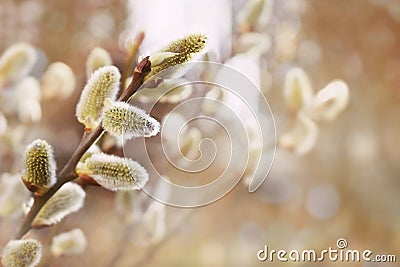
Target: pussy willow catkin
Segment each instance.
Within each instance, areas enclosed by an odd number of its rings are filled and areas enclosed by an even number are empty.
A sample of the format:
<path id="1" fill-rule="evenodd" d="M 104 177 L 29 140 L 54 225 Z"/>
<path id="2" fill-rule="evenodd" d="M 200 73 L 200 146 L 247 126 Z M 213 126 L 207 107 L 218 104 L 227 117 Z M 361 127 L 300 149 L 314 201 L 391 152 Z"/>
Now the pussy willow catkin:
<path id="1" fill-rule="evenodd" d="M 76 170 L 78 174 L 88 174 L 99 184 L 103 187 L 111 191 L 122 190 L 133 190 L 142 188 L 148 180 L 148 173 L 140 164 L 133 160 L 103 153 L 94 154 L 83 163 L 79 164 Z"/>
<path id="2" fill-rule="evenodd" d="M 126 140 L 136 137 L 148 137 L 156 135 L 160 129 L 160 125 L 158 121 L 151 117 L 143 110 L 127 103 L 121 102 L 117 102 L 107 99 L 105 102 L 105 107 L 103 112 L 102 121 L 103 128 L 112 135 L 118 137 L 122 137 Z"/>
<path id="3" fill-rule="evenodd" d="M 83 90 L 79 101 L 76 110 L 76 114 L 78 121 L 85 125 L 86 128 L 91 129 L 95 127 L 99 124 L 101 117 L 102 111 L 104 107 L 104 102 L 106 98 L 110 98 L 114 100 L 116 97 L 119 87 L 121 75 L 118 69 L 114 66 L 105 66 L 98 69 L 93 73 L 85 86 Z"/>
<path id="4" fill-rule="evenodd" d="M 23 159 L 24 161 L 24 169 L 22 175 L 23 179 L 29 190 L 35 192 L 42 193 L 48 190 L 56 181 L 56 162 L 55 164 L 53 149 L 45 140 L 37 139 L 27 146 L 26 150 L 25 150 Z"/>

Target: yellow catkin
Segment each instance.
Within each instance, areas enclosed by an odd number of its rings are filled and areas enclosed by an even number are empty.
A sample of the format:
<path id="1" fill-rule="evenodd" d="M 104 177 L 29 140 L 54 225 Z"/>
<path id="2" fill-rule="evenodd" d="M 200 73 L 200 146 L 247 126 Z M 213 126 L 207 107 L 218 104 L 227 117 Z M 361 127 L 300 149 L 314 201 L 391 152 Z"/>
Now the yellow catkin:
<path id="1" fill-rule="evenodd" d="M 83 206 L 84 200 L 86 194 L 84 190 L 78 185 L 74 183 L 70 182 L 63 185 L 46 203 L 39 212 L 32 223 L 32 227 L 38 228 L 55 224 L 61 221 L 65 217 L 70 214 L 79 210 Z"/>
<path id="2" fill-rule="evenodd" d="M 86 61 L 86 73 L 87 77 L 91 77 L 90 76 L 93 72 L 101 67 L 105 66 L 112 65 L 112 59 L 110 55 L 107 51 L 102 48 L 98 47 L 95 47 L 89 54 Z"/>
<path id="3" fill-rule="evenodd" d="M 120 80 L 121 76 L 119 70 L 114 66 L 105 66 L 98 69 L 93 73 L 85 86 L 83 90 L 79 101 L 76 110 L 76 114 L 78 121 L 85 125 L 86 129 L 92 129 L 98 125 L 100 121 L 105 99 L 108 98 L 115 99 L 119 88 Z"/>
<path id="4" fill-rule="evenodd" d="M 56 164 L 54 160 L 54 155 L 52 147 L 44 140 L 38 139 L 28 145 L 24 153 L 24 169 L 22 174 L 22 178 L 30 191 L 37 192 L 40 194 L 48 190 L 56 181 Z"/>
<path id="5" fill-rule="evenodd" d="M 151 117 L 143 110 L 127 103 L 121 102 L 117 102 L 107 99 L 106 101 L 105 108 L 103 113 L 102 122 L 103 128 L 112 135 L 118 137 L 122 137 L 126 140 L 137 137 L 148 137 L 156 135 L 159 131 L 160 125 L 158 121 Z"/>
<path id="6" fill-rule="evenodd" d="M 206 35 L 202 34 L 192 34 L 185 37 L 172 42 L 158 52 L 162 52 L 177 53 L 163 62 L 163 63 L 156 66 L 152 68 L 150 73 L 146 76 L 146 80 L 147 79 L 156 74 L 170 67 L 185 63 L 191 60 L 194 55 L 202 51 L 205 47 L 207 43 L 207 39 Z"/>
<path id="7" fill-rule="evenodd" d="M 37 54 L 35 48 L 29 44 L 25 43 L 18 43 L 11 46 L 0 55 L 0 85 L 12 83 L 17 81 L 28 74 L 32 69 L 37 59 Z"/>
<path id="8" fill-rule="evenodd" d="M 80 254 L 84 252 L 87 246 L 87 240 L 84 234 L 81 229 L 76 228 L 70 231 L 62 233 L 54 237 L 53 238 L 51 244 L 51 251 L 55 256 L 68 255 L 76 255 Z"/>
<path id="9" fill-rule="evenodd" d="M 5 248 L 3 250 L 1 261 L 3 267 L 32 267 L 37 266 L 42 256 L 42 246 L 40 242 L 34 239 L 27 239 L 25 240 L 13 240 L 9 241 Z"/>
<path id="10" fill-rule="evenodd" d="M 98 154 L 94 154 L 83 163 L 78 165 L 76 170 L 78 174 L 88 174 L 100 185 L 105 188 L 112 191 L 121 190 L 136 190 L 142 188 L 148 180 L 148 173 L 140 164 L 128 158 L 124 158 L 103 153 Z"/>

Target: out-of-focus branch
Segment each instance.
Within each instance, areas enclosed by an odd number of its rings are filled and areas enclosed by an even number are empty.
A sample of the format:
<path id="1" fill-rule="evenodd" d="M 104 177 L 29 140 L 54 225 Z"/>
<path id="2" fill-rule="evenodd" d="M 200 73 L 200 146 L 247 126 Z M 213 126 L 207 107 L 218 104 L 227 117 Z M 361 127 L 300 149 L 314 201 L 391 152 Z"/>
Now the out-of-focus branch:
<path id="1" fill-rule="evenodd" d="M 127 50 L 128 54 L 127 60 L 125 64 L 125 69 L 122 75 L 120 94 L 123 91 L 127 77 L 131 74 L 134 66 L 135 60 L 137 56 L 139 48 L 144 38 L 144 32 L 139 32 L 132 44 L 129 46 Z"/>

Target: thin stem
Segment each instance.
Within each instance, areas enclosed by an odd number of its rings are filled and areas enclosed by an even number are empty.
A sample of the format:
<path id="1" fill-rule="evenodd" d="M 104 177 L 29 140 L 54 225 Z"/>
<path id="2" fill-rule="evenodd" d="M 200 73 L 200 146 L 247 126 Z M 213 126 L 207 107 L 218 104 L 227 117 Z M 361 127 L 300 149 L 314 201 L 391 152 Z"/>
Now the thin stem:
<path id="1" fill-rule="evenodd" d="M 128 76 L 132 72 L 134 65 L 135 60 L 140 46 L 144 38 L 144 32 L 139 32 L 135 39 L 133 43 L 129 48 L 128 46 L 128 57 L 126 63 L 126 67 L 122 75 L 120 92 L 122 93 L 123 90 L 125 85 L 125 82 Z"/>
<path id="2" fill-rule="evenodd" d="M 88 133 L 84 132 L 80 143 L 70 158 L 70 159 L 58 175 L 58 179 L 55 185 L 44 195 L 35 199 L 34 203 L 22 222 L 15 235 L 15 239 L 21 239 L 31 228 L 31 224 L 38 213 L 45 204 L 64 184 L 77 178 L 75 171 L 76 166 L 83 155 L 96 141 L 100 137 L 104 130 L 100 123 L 95 129 Z M 139 88 L 143 83 L 144 77 L 150 72 L 151 64 L 147 56 L 138 64 L 134 71 L 132 82 L 119 98 L 118 101 L 122 101 L 126 102 Z"/>

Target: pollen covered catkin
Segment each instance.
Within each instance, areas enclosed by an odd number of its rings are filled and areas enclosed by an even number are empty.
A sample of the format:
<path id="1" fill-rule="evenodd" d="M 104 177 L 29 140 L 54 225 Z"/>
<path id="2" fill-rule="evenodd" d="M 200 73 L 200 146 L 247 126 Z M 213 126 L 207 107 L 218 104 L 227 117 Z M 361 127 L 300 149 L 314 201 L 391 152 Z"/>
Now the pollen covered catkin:
<path id="1" fill-rule="evenodd" d="M 151 71 L 146 77 L 146 80 L 152 76 L 170 67 L 185 63 L 191 60 L 194 55 L 202 51 L 205 47 L 207 43 L 207 36 L 203 34 L 192 34 L 172 42 L 158 52 L 157 54 L 165 52 L 175 54 L 169 54 L 167 59 L 162 62 L 162 63 L 155 66 L 152 66 Z M 150 55 L 150 60 L 152 57 Z"/>
<path id="2" fill-rule="evenodd" d="M 59 234 L 52 239 L 51 246 L 51 250 L 52 254 L 56 256 L 73 255 L 77 255 L 82 254 L 85 250 L 87 246 L 87 240 L 82 230 L 77 228 L 70 231 Z"/>
<path id="3" fill-rule="evenodd" d="M 68 215 L 79 210 L 83 205 L 86 194 L 84 190 L 77 184 L 70 182 L 68 182 L 61 187 L 45 204 L 38 213 L 32 223 L 32 227 L 38 228 L 46 226 L 53 225 L 59 222 Z"/>
<path id="4" fill-rule="evenodd" d="M 98 47 L 95 47 L 89 54 L 86 61 L 86 73 L 87 77 L 91 77 L 90 76 L 93 72 L 101 67 L 105 66 L 112 65 L 112 59 L 110 55 L 107 51 L 102 48 Z"/>
<path id="5" fill-rule="evenodd" d="M 9 241 L 5 247 L 2 252 L 1 265 L 5 267 L 32 267 L 37 266 L 42 256 L 42 246 L 40 242 L 34 239 L 26 239 L 24 240 L 13 240 Z"/>
<path id="6" fill-rule="evenodd" d="M 121 190 L 136 190 L 142 188 L 148 180 L 148 173 L 141 165 L 132 159 L 120 157 L 103 153 L 94 154 L 83 163 L 79 164 L 76 170 L 78 174 L 88 174 L 100 185 L 105 188 L 112 191 Z"/>
<path id="7" fill-rule="evenodd" d="M 36 51 L 34 47 L 29 44 L 25 43 L 18 43 L 11 46 L 0 55 L 0 85 L 5 85 L 13 83 L 17 81 L 28 74 L 32 69 L 36 61 L 38 56 Z"/>
<path id="8" fill-rule="evenodd" d="M 30 191 L 35 192 L 41 194 L 47 191 L 56 181 L 56 162 L 55 164 L 53 149 L 45 140 L 37 139 L 28 145 L 24 153 L 24 169 L 22 175 L 24 181 Z"/>
<path id="9" fill-rule="evenodd" d="M 83 90 L 76 109 L 76 114 L 78 121 L 85 125 L 86 129 L 92 129 L 98 125 L 100 121 L 105 99 L 108 98 L 115 99 L 119 88 L 121 75 L 118 69 L 114 66 L 105 66 L 96 70 L 89 79 Z"/>
<path id="10" fill-rule="evenodd" d="M 103 112 L 102 123 L 104 129 L 109 133 L 114 136 L 118 137 L 122 137 L 126 140 L 137 137 L 147 137 L 154 136 L 158 133 L 160 129 L 160 125 L 158 121 L 151 117 L 143 110 L 127 103 L 121 102 L 116 102 L 106 98 L 105 107 Z"/>

